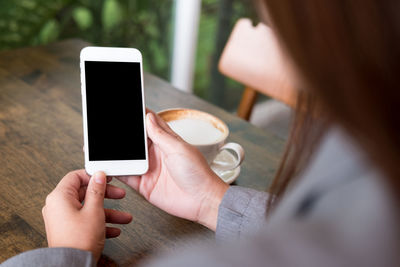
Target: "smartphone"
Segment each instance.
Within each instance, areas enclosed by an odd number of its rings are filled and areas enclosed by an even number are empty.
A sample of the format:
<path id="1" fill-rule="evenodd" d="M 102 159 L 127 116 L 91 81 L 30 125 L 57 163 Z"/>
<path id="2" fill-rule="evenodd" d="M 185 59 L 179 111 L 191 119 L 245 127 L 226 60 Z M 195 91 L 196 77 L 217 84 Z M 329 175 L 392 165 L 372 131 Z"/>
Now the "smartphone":
<path id="1" fill-rule="evenodd" d="M 139 50 L 131 48 L 86 47 L 81 50 L 80 57 L 82 103 L 84 140 L 85 168 L 87 173 L 91 175 L 97 171 L 102 171 L 111 176 L 122 175 L 140 175 L 146 173 L 148 169 L 148 161 L 147 140 L 145 124 L 145 110 L 142 65 L 142 57 Z"/>

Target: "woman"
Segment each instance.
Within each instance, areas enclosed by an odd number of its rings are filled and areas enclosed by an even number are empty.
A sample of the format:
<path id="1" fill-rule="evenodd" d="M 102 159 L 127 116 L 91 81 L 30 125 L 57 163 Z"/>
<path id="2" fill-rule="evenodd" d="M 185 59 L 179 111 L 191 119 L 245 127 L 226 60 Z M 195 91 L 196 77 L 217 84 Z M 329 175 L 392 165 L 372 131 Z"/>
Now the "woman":
<path id="1" fill-rule="evenodd" d="M 160 118 L 151 113 L 147 115 L 148 135 L 152 142 L 149 147 L 150 171 L 142 177 L 118 178 L 141 193 L 148 201 L 171 214 L 200 223 L 215 231 L 218 240 L 241 240 L 235 244 L 214 248 L 200 248 L 150 262 L 150 266 L 249 266 L 253 265 L 308 266 L 400 266 L 399 246 L 400 242 L 399 214 L 400 192 L 400 169 L 397 165 L 400 161 L 400 117 L 397 109 L 400 105 L 400 91 L 397 86 L 400 75 L 400 2 L 395 0 L 378 1 L 284 0 L 277 1 L 267 0 L 266 4 L 271 24 L 276 31 L 288 56 L 292 59 L 300 91 L 297 112 L 290 139 L 280 169 L 268 193 L 237 187 L 228 187 L 215 176 L 199 152 L 176 136 Z M 88 266 L 95 264 L 103 248 L 105 236 L 118 236 L 119 230 L 106 228 L 104 222 L 129 223 L 130 215 L 120 212 L 103 210 L 103 197 L 120 198 L 124 193 L 115 187 L 107 186 L 104 174 L 97 172 L 91 180 L 83 171 L 76 171 L 65 176 L 57 187 L 48 197 L 43 211 L 49 248 L 24 253 L 9 260 L 4 265 L 31 263 L 35 265 L 50 265 L 56 263 L 61 266 L 79 265 Z"/>

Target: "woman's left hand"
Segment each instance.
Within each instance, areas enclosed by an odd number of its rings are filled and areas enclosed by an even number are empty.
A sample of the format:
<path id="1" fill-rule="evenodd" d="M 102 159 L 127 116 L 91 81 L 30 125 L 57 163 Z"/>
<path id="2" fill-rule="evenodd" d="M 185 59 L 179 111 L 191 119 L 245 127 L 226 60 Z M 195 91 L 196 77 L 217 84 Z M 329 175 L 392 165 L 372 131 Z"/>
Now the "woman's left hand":
<path id="1" fill-rule="evenodd" d="M 103 208 L 104 198 L 117 199 L 121 199 L 126 195 L 123 189 L 107 184 L 107 179 L 104 173 L 100 172 L 95 173 L 92 177 L 86 174 L 85 170 L 77 170 L 69 173 L 62 179 L 54 190 L 47 196 L 45 205 L 42 210 L 49 247 L 66 247 L 75 248 L 92 252 L 96 260 L 98 260 L 104 247 L 105 239 L 119 236 L 120 229 L 112 227 L 106 227 L 106 223 L 121 224 L 127 224 L 132 220 L 132 216 L 128 213 Z"/>

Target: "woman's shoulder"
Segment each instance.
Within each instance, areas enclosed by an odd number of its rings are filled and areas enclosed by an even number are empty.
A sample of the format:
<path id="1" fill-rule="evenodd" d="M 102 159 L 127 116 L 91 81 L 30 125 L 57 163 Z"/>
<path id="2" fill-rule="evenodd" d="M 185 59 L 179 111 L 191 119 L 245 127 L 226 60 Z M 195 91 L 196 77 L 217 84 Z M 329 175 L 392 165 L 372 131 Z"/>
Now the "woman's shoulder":
<path id="1" fill-rule="evenodd" d="M 312 239 L 317 239 L 324 243 L 336 246 L 350 255 L 371 260 L 370 264 L 388 261 L 392 263 L 398 253 L 391 248 L 398 248 L 400 232 L 397 225 L 400 218 L 392 192 L 384 182 L 383 173 L 366 157 L 364 152 L 358 147 L 357 142 L 340 129 L 334 129 L 324 137 L 318 151 L 309 167 L 298 180 L 296 185 L 292 186 L 270 218 L 268 226 L 269 230 L 274 232 L 285 224 L 292 225 L 294 229 L 306 227 L 308 236 Z"/>
<path id="2" fill-rule="evenodd" d="M 356 141 L 339 128 L 333 128 L 326 134 L 322 140 L 318 150 L 313 157 L 309 165 L 302 174 L 288 190 L 273 217 L 281 218 L 279 217 L 308 216 L 313 216 L 319 212 L 328 216 L 335 216 L 338 214 L 346 212 L 346 207 L 351 207 L 354 209 L 368 211 L 372 213 L 381 206 L 389 207 L 393 206 L 394 202 L 382 176 L 383 175 L 367 157 L 361 148 L 357 145 Z"/>

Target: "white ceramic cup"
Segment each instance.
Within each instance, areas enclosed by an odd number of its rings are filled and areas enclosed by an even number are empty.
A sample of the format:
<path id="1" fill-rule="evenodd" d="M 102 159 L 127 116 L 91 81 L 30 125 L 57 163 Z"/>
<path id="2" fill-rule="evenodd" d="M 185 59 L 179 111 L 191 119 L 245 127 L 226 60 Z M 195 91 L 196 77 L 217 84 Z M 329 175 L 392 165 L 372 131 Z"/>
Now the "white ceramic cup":
<path id="1" fill-rule="evenodd" d="M 213 164 L 216 156 L 224 150 L 226 150 L 231 153 L 234 157 L 234 162 L 218 162 L 218 169 L 225 171 L 234 169 L 238 167 L 243 162 L 244 158 L 244 150 L 241 145 L 232 142 L 224 143 L 229 135 L 229 130 L 227 126 L 223 121 L 216 117 L 208 113 L 197 110 L 191 109 L 177 108 L 175 109 L 169 109 L 158 112 L 158 114 L 164 121 L 168 122 L 185 119 L 201 120 L 210 123 L 211 125 L 222 133 L 221 137 L 214 141 L 209 143 L 203 144 L 192 144 L 203 154 L 207 161 L 209 165 Z"/>

